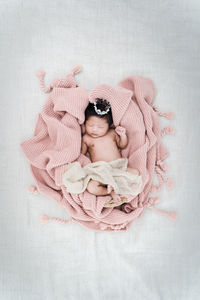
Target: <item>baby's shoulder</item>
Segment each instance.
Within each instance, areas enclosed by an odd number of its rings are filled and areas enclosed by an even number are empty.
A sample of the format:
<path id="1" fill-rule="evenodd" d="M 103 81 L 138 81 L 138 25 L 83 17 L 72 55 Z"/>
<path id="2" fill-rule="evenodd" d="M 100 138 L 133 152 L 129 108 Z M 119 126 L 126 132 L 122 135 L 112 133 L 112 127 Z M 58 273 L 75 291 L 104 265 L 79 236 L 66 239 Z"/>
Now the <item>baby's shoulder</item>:
<path id="1" fill-rule="evenodd" d="M 87 144 L 89 142 L 90 138 L 88 134 L 86 132 L 82 137 L 82 141 Z"/>

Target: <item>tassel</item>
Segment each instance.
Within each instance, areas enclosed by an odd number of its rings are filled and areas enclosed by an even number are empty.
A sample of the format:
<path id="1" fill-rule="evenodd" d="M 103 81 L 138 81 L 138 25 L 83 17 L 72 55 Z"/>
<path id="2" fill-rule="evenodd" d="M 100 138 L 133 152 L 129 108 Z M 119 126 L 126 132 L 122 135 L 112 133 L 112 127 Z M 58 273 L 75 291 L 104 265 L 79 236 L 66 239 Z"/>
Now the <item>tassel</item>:
<path id="1" fill-rule="evenodd" d="M 162 179 L 162 181 L 164 181 L 169 189 L 173 187 L 174 185 L 174 183 L 172 179 L 166 177 L 165 175 L 159 166 L 157 166 L 155 167 L 158 177 L 159 175 Z"/>
<path id="2" fill-rule="evenodd" d="M 168 178 L 166 181 L 166 184 L 169 189 L 173 187 L 174 187 L 174 183 L 173 180 L 172 180 Z"/>
<path id="3" fill-rule="evenodd" d="M 42 215 L 40 218 L 41 223 L 44 224 L 48 222 L 49 221 L 54 221 L 59 223 L 66 224 L 70 223 L 74 220 L 71 216 L 71 218 L 67 220 L 65 220 L 58 218 L 53 217 L 49 217 L 46 215 Z"/>
<path id="4" fill-rule="evenodd" d="M 157 166 L 155 166 L 155 170 L 159 181 L 159 185 L 158 186 L 153 184 L 152 184 L 150 192 L 154 193 L 158 191 L 162 188 L 163 182 L 162 172 L 160 168 Z"/>
<path id="5" fill-rule="evenodd" d="M 163 172 L 166 172 L 168 170 L 168 166 L 165 164 L 160 160 L 159 159 L 156 163 L 155 170 L 156 171 L 159 182 L 159 186 L 152 184 L 150 191 L 151 193 L 155 193 L 155 192 L 160 190 L 162 187 L 162 183 L 165 182 L 166 182 L 166 184 L 169 189 L 173 187 L 174 186 L 174 182 L 170 179 L 165 176 Z"/>
<path id="6" fill-rule="evenodd" d="M 35 74 L 36 74 L 36 76 L 40 79 L 44 79 L 46 73 L 44 72 L 46 71 L 39 69 L 41 70 L 37 70 Z"/>
<path id="7" fill-rule="evenodd" d="M 160 170 L 159 173 L 160 171 L 160 177 L 161 175 L 162 179 L 166 184 L 169 189 L 173 187 L 174 185 L 174 183 L 172 179 L 166 177 L 164 173 Z"/>
<path id="8" fill-rule="evenodd" d="M 147 206 L 148 207 L 149 207 L 154 204 L 160 202 L 160 197 L 155 197 L 153 198 L 149 198 L 146 204 Z"/>
<path id="9" fill-rule="evenodd" d="M 175 130 L 174 127 L 170 126 L 168 127 L 163 128 L 161 132 L 161 136 L 164 136 L 166 134 L 174 134 Z"/>
<path id="10" fill-rule="evenodd" d="M 165 117 L 169 119 L 173 119 L 174 117 L 174 113 L 172 112 L 168 112 L 170 113 L 165 113 Z"/>
<path id="11" fill-rule="evenodd" d="M 154 110 L 156 112 L 161 116 L 165 117 L 169 119 L 173 119 L 174 117 L 174 113 L 173 112 L 165 113 L 160 112 L 156 106 L 152 106 L 152 107 Z"/>
<path id="12" fill-rule="evenodd" d="M 72 69 L 71 74 L 74 75 L 78 73 L 82 70 L 82 66 L 81 65 L 77 65 Z"/>
<path id="13" fill-rule="evenodd" d="M 27 191 L 32 194 L 39 194 L 38 188 L 35 186 L 32 185 L 28 187 Z"/>
<path id="14" fill-rule="evenodd" d="M 35 74 L 36 74 L 36 75 L 40 80 L 40 86 L 42 90 L 46 93 L 50 92 L 50 91 L 52 88 L 51 84 L 48 88 L 47 88 L 44 83 L 45 71 L 41 70 L 37 70 Z"/>
<path id="15" fill-rule="evenodd" d="M 164 161 L 158 160 L 156 163 L 156 165 L 160 167 L 160 170 L 161 168 L 164 172 L 168 171 L 168 166 L 164 163 L 162 162 Z"/>
<path id="16" fill-rule="evenodd" d="M 150 206 L 149 208 L 160 214 L 161 214 L 165 215 L 169 217 L 173 220 L 175 220 L 177 218 L 178 214 L 175 212 L 169 212 L 163 211 L 158 209 L 153 206 Z"/>
<path id="17" fill-rule="evenodd" d="M 49 218 L 48 216 L 44 215 L 43 214 L 40 218 L 42 224 L 43 223 L 44 224 L 48 222 Z"/>
<path id="18" fill-rule="evenodd" d="M 147 203 L 146 206 L 151 209 L 160 214 L 166 215 L 172 219 L 175 220 L 177 217 L 178 216 L 176 212 L 168 212 L 160 210 L 154 207 L 154 204 L 159 202 L 160 200 L 160 198 L 158 197 L 154 197 L 156 198 L 149 198 Z"/>
<path id="19" fill-rule="evenodd" d="M 152 193 L 158 192 L 157 191 L 158 186 L 152 184 L 151 188 L 150 192 L 151 190 L 151 194 Z"/>

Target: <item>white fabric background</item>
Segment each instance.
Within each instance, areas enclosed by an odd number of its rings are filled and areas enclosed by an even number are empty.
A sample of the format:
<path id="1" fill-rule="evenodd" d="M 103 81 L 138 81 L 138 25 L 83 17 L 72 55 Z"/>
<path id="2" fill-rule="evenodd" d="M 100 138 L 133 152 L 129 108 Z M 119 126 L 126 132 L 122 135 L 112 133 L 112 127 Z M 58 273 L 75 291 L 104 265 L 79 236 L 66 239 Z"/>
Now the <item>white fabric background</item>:
<path id="1" fill-rule="evenodd" d="M 200 164 L 199 153 L 200 106 L 199 102 L 200 32 L 200 1 L 175 0 L 163 1 L 155 0 L 125 1 L 121 0 L 85 1 L 62 0 L 22 1 L 0 0 L 0 6 L 1 128 L 0 168 L 1 172 L 0 247 L 0 300 L 65 300 L 111 299 L 122 300 L 136 299 L 141 300 L 197 300 L 200 292 L 200 252 L 199 231 L 200 219 L 199 168 Z M 66 225 L 52 222 L 45 225 L 40 224 L 40 215 L 45 214 L 66 219 L 70 217 L 54 201 L 46 197 L 30 195 L 26 191 L 29 185 L 34 183 L 27 161 L 19 146 L 20 142 L 32 136 L 37 117 L 48 95 L 41 92 L 35 71 L 41 68 L 46 71 L 45 81 L 47 85 L 55 78 L 63 78 L 77 64 L 83 65 L 83 71 L 76 76 L 78 84 L 89 90 L 101 83 L 115 85 L 123 78 L 130 75 L 140 75 L 152 78 L 157 88 L 157 95 L 154 103 L 163 112 L 173 111 L 175 116 L 174 120 L 160 119 L 162 127 L 173 125 L 177 133 L 163 137 L 163 142 L 170 154 L 166 161 L 169 167 L 168 177 L 174 180 L 176 186 L 170 191 L 165 186 L 158 194 L 162 201 L 155 207 L 169 211 L 175 211 L 180 215 L 175 222 L 148 209 L 132 226 L 128 232 L 97 232 L 88 230 L 77 223 Z"/>

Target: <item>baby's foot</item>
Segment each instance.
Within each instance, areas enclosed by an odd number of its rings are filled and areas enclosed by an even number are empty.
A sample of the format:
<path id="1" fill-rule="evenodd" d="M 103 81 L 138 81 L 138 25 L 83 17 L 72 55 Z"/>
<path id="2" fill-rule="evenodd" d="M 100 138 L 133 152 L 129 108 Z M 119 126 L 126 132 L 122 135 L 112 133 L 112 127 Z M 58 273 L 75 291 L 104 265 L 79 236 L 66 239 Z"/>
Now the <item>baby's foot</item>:
<path id="1" fill-rule="evenodd" d="M 118 203 L 120 200 L 121 202 L 121 200 L 120 196 L 113 191 L 111 191 L 111 194 L 113 203 Z"/>
<path id="2" fill-rule="evenodd" d="M 108 184 L 107 187 L 107 193 L 110 194 L 113 189 L 113 187 L 112 186 Z"/>
<path id="3" fill-rule="evenodd" d="M 124 199 L 121 199 L 121 197 L 113 191 L 111 192 L 112 198 L 112 199 L 103 206 L 106 207 L 115 207 L 121 205 L 124 201 Z"/>

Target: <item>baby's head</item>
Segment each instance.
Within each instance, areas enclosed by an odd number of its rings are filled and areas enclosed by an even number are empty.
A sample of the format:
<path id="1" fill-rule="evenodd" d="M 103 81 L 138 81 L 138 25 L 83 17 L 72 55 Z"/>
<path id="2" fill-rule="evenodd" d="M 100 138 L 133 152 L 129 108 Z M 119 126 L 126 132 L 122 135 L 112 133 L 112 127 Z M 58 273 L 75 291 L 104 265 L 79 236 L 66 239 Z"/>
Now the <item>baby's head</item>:
<path id="1" fill-rule="evenodd" d="M 108 131 L 113 123 L 112 113 L 111 109 L 110 104 L 108 101 L 101 99 L 97 98 L 95 103 L 89 103 L 85 111 L 85 129 L 86 133 L 94 138 L 97 137 L 104 136 Z"/>

